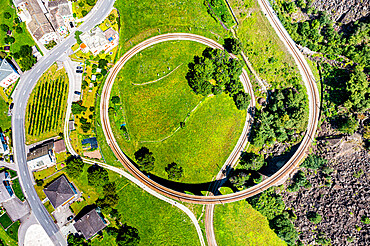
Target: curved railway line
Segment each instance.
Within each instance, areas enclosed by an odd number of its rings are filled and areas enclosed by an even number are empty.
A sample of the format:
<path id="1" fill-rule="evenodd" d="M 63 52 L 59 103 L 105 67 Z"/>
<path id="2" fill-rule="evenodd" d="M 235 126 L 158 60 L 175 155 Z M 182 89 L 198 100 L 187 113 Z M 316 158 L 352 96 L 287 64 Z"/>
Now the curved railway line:
<path id="1" fill-rule="evenodd" d="M 241 200 L 255 195 L 263 191 L 276 184 L 293 170 L 305 156 L 306 150 L 310 144 L 311 140 L 315 133 L 318 117 L 318 110 L 315 105 L 318 101 L 318 92 L 315 83 L 307 69 L 304 74 L 308 83 L 307 87 L 310 101 L 310 113 L 307 131 L 305 136 L 298 149 L 291 159 L 278 171 L 274 175 L 262 182 L 246 190 L 231 194 L 215 196 L 201 196 L 186 194 L 181 192 L 175 191 L 155 182 L 142 173 L 126 156 L 122 151 L 118 145 L 111 129 L 108 113 L 110 94 L 114 81 L 119 71 L 128 60 L 137 53 L 146 48 L 157 43 L 167 41 L 188 40 L 198 42 L 216 48 L 223 48 L 221 45 L 210 39 L 197 35 L 185 33 L 171 33 L 161 35 L 148 39 L 137 45 L 127 52 L 117 63 L 111 70 L 108 76 L 105 84 L 103 88 L 100 107 L 101 113 L 101 124 L 108 144 L 117 158 L 130 173 L 146 185 L 159 193 L 174 199 L 185 202 L 203 204 L 219 204 Z M 240 153 L 243 149 L 242 143 L 246 144 L 248 136 L 247 132 L 243 131 L 242 135 L 236 147 L 239 153 L 230 156 L 226 164 L 231 166 L 233 162 L 237 161 Z M 246 79 L 242 74 L 241 79 Z M 301 65 L 305 65 L 301 60 Z M 302 58 L 297 55 L 297 58 Z"/>

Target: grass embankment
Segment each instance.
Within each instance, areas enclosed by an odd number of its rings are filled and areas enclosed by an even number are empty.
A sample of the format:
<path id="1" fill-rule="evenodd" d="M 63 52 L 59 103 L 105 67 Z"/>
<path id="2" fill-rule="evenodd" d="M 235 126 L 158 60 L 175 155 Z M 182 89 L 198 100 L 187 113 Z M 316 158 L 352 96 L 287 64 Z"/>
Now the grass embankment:
<path id="1" fill-rule="evenodd" d="M 203 1 L 194 0 L 182 1 L 169 0 L 159 1 L 150 1 L 146 0 L 142 1 L 132 0 L 126 1 L 115 1 L 115 7 L 119 10 L 121 27 L 120 35 L 120 56 L 134 45 L 135 45 L 147 38 L 153 36 L 169 32 L 187 32 L 199 34 L 218 40 L 223 38 L 227 34 L 220 24 L 207 13 L 208 8 Z"/>
<path id="2" fill-rule="evenodd" d="M 19 180 L 17 177 L 16 179 L 12 180 L 13 185 L 12 186 L 14 193 L 21 201 L 24 201 L 25 199 L 22 189 L 20 185 Z"/>
<path id="3" fill-rule="evenodd" d="M 1 227 L 0 228 L 0 243 L 1 241 L 4 245 L 9 246 L 19 245 L 18 244 L 18 239 L 13 239 L 13 237 L 10 237 L 8 233 Z"/>
<path id="4" fill-rule="evenodd" d="M 235 246 L 242 245 L 257 246 L 261 245 L 278 246 L 286 245 L 286 243 L 277 236 L 274 231 L 270 229 L 268 221 L 265 217 L 251 207 L 245 200 L 242 201 L 215 206 L 214 225 L 215 235 L 218 245 L 223 246 L 230 245 L 230 241 Z"/>
<path id="5" fill-rule="evenodd" d="M 66 108 L 66 103 L 68 91 L 68 77 L 64 68 L 57 70 L 57 65 L 53 65 L 50 69 L 43 74 L 32 93 L 28 102 L 26 116 L 26 136 L 27 144 L 34 143 L 50 137 L 56 136 L 63 131 L 64 120 Z"/>
<path id="6" fill-rule="evenodd" d="M 0 14 L 0 23 L 3 24 L 7 25 L 12 32 L 12 36 L 15 38 L 15 42 L 9 46 L 11 46 L 11 52 L 18 52 L 20 48 L 20 46 L 25 45 L 29 45 L 31 46 L 36 45 L 30 34 L 28 32 L 25 22 L 22 22 L 18 24 L 16 24 L 14 20 L 18 17 L 16 13 L 16 9 L 13 4 L 14 3 L 10 0 L 0 0 L 0 7 L 1 5 Z M 0 30 L 1 35 L 0 36 L 0 46 L 4 46 L 5 44 L 4 38 L 5 38 L 7 34 L 2 30 Z M 3 14 L 7 12 L 12 16 L 8 19 L 7 20 Z M 16 28 L 17 26 L 22 28 L 22 33 L 20 33 L 16 32 Z"/>
<path id="7" fill-rule="evenodd" d="M 11 219 L 10 218 L 7 214 L 8 213 L 4 213 L 0 218 L 0 222 L 1 226 L 5 229 L 11 225 L 12 223 Z"/>
<path id="8" fill-rule="evenodd" d="M 194 93 L 189 86 L 185 77 L 188 70 L 187 64 L 192 60 L 194 55 L 202 52 L 205 46 L 189 41 L 180 41 L 159 44 L 140 53 L 130 60 L 120 73 L 113 89 L 112 96 L 119 95 L 123 104 L 115 105 L 115 114 L 111 120 L 117 139 L 123 150 L 130 158 L 134 159 L 134 152 L 143 146 L 148 147 L 153 152 L 156 159 L 155 168 L 152 173 L 166 179 L 165 167 L 174 161 L 184 169 L 184 175 L 180 182 L 199 182 L 210 181 L 217 173 L 234 147 L 241 133 L 245 120 L 246 112 L 237 109 L 231 97 L 225 94 L 205 98 Z M 121 124 L 126 124 L 129 137 L 125 137 L 120 129 Z M 185 128 L 179 129 L 180 123 L 185 121 Z M 156 82 L 142 85 L 141 84 L 154 81 L 159 78 L 164 78 Z"/>
<path id="9" fill-rule="evenodd" d="M 10 128 L 11 126 L 11 117 L 8 116 L 8 105 L 4 100 L 4 99 L 0 97 L 0 116 L 1 118 L 0 123 L 0 127 L 3 131 Z"/>
<path id="10" fill-rule="evenodd" d="M 122 216 L 121 221 L 123 225 L 125 223 L 138 229 L 140 238 L 140 245 L 198 245 L 198 239 L 195 228 L 190 219 L 187 215 L 178 209 L 173 207 L 167 203 L 159 200 L 146 192 L 142 190 L 131 182 L 114 173 L 109 171 L 110 180 L 116 182 L 117 192 L 119 196 L 119 201 L 116 208 Z M 94 187 L 89 185 L 87 179 L 87 168 L 90 166 L 86 164 L 84 170 L 79 177 L 72 179 L 62 171 L 47 179 L 43 186 L 35 186 L 37 192 L 41 200 L 45 199 L 45 195 L 42 190 L 46 186 L 61 175 L 65 174 L 70 181 L 82 192 L 83 201 L 73 203 L 71 207 L 76 215 L 84 206 L 95 203 L 95 202 L 103 192 L 102 187 Z M 104 239 L 97 238 L 92 241 L 92 245 L 116 245 L 114 238 L 109 236 L 103 231 Z M 114 221 L 106 214 L 106 218 L 112 222 Z M 46 176 L 39 176 L 40 179 Z"/>
<path id="11" fill-rule="evenodd" d="M 239 39 L 242 43 L 243 50 L 261 79 L 263 79 L 274 88 L 284 88 L 291 85 L 291 81 L 297 79 L 301 81 L 300 75 L 292 57 L 262 12 L 256 0 L 249 0 L 245 1 L 231 0 L 230 3 L 235 12 L 236 16 L 240 23 L 236 33 Z"/>

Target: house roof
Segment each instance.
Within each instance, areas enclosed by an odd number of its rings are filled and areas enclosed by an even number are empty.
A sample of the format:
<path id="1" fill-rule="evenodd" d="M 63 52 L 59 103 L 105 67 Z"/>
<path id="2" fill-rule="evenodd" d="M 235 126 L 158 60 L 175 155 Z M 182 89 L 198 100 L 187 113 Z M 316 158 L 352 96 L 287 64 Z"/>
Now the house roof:
<path id="1" fill-rule="evenodd" d="M 27 8 L 32 19 L 28 24 L 28 26 L 30 30 L 34 37 L 38 40 L 42 38 L 45 34 L 54 32 L 54 31 L 50 23 L 44 14 L 37 0 L 27 0 L 28 3 Z"/>
<path id="2" fill-rule="evenodd" d="M 90 49 L 97 48 L 104 45 L 108 43 L 108 41 L 105 36 L 105 35 L 102 30 L 98 27 L 95 28 L 80 35 L 80 38 L 86 45 Z"/>
<path id="3" fill-rule="evenodd" d="M 61 139 L 54 142 L 54 149 L 56 153 L 58 153 L 65 152 L 66 150 L 66 148 L 65 143 L 63 139 Z"/>
<path id="4" fill-rule="evenodd" d="M 46 142 L 41 145 L 33 147 L 27 155 L 27 161 L 33 160 L 42 156 L 48 155 L 49 154 L 49 150 L 53 148 L 54 146 L 54 145 L 53 141 L 49 141 L 47 142 Z"/>
<path id="5" fill-rule="evenodd" d="M 72 119 L 70 122 L 69 120 L 68 127 L 69 125 L 69 130 L 75 130 L 75 127 L 74 122 Z"/>
<path id="6" fill-rule="evenodd" d="M 85 238 L 87 240 L 106 227 L 106 225 L 102 217 L 98 213 L 96 210 L 97 209 L 93 209 L 90 211 L 78 220 L 75 222 L 74 226 L 76 230 L 82 233 Z"/>
<path id="7" fill-rule="evenodd" d="M 4 181 L 5 177 L 6 179 L 5 171 L 1 172 L 0 173 L 0 202 L 3 202 L 11 198 L 11 196 L 12 194 L 9 193 L 10 190 L 12 193 L 11 189 L 9 190 L 8 190 L 10 188 L 9 181 Z M 8 186 L 8 189 L 7 188 Z"/>
<path id="8" fill-rule="evenodd" d="M 1 81 L 7 77 L 14 72 L 17 73 L 13 68 L 9 62 L 5 59 L 0 59 L 0 81 Z"/>
<path id="9" fill-rule="evenodd" d="M 62 205 L 75 195 L 77 192 L 72 185 L 67 179 L 64 175 L 62 175 L 47 186 L 44 190 L 45 195 L 46 195 L 53 206 L 55 208 L 60 207 L 58 206 Z"/>

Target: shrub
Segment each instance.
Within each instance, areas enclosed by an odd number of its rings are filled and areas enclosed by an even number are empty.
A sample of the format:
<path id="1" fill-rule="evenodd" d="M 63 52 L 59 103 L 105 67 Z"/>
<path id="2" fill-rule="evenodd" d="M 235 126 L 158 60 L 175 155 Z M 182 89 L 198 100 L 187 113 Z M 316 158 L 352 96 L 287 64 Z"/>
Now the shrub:
<path id="1" fill-rule="evenodd" d="M 325 165 L 327 164 L 327 160 L 319 156 L 312 154 L 311 154 L 307 156 L 307 157 L 301 165 L 301 167 L 317 170 L 316 169 L 322 168 Z"/>
<path id="2" fill-rule="evenodd" d="M 9 19 L 13 16 L 8 12 L 4 12 L 4 17 L 5 19 Z"/>
<path id="3" fill-rule="evenodd" d="M 144 147 L 142 147 L 137 151 L 136 151 L 134 155 L 138 165 L 139 165 L 142 170 L 148 172 L 153 170 L 154 169 L 154 165 L 155 159 L 152 152 L 150 152 L 148 148 Z"/>
<path id="4" fill-rule="evenodd" d="M 307 219 L 313 223 L 316 224 L 320 223 L 322 220 L 322 216 L 319 214 L 315 212 L 308 212 L 307 215 Z"/>
<path id="5" fill-rule="evenodd" d="M 16 32 L 19 34 L 23 33 L 23 29 L 19 26 L 16 27 Z"/>
<path id="6" fill-rule="evenodd" d="M 90 6 L 94 6 L 96 2 L 96 0 L 86 0 L 86 3 Z"/>
<path id="7" fill-rule="evenodd" d="M 8 26 L 5 24 L 0 24 L 0 26 L 1 30 L 5 32 L 9 31 L 9 26 Z"/>
<path id="8" fill-rule="evenodd" d="M 179 164 L 172 162 L 174 163 L 168 164 L 168 165 L 165 169 L 168 175 L 168 179 L 175 180 L 177 180 L 181 178 L 183 174 L 183 168 L 179 166 L 177 165 Z"/>
<path id="9" fill-rule="evenodd" d="M 226 38 L 224 42 L 224 48 L 229 52 L 236 55 L 240 54 L 241 50 L 241 44 L 239 40 L 234 38 Z"/>
<path id="10" fill-rule="evenodd" d="M 82 10 L 81 13 L 84 18 L 88 13 L 86 10 Z"/>
<path id="11" fill-rule="evenodd" d="M 120 97 L 118 96 L 114 96 L 111 98 L 111 102 L 114 104 L 119 104 L 120 102 Z"/>
<path id="12" fill-rule="evenodd" d="M 44 182 L 44 180 L 42 179 L 36 179 L 36 182 L 37 186 L 43 186 Z"/>
<path id="13" fill-rule="evenodd" d="M 362 216 L 361 221 L 362 223 L 366 224 L 370 224 L 370 218 L 366 216 Z"/>
<path id="14" fill-rule="evenodd" d="M 340 117 L 338 120 L 338 130 L 343 133 L 348 134 L 353 134 L 357 129 L 359 125 L 359 123 L 357 119 L 356 120 L 354 116 L 343 116 L 345 117 Z"/>
<path id="15" fill-rule="evenodd" d="M 257 171 L 262 168 L 262 167 L 265 163 L 264 156 L 262 155 L 257 155 L 253 153 L 251 153 L 243 152 L 240 158 L 240 165 L 244 168 L 248 170 L 253 170 Z"/>

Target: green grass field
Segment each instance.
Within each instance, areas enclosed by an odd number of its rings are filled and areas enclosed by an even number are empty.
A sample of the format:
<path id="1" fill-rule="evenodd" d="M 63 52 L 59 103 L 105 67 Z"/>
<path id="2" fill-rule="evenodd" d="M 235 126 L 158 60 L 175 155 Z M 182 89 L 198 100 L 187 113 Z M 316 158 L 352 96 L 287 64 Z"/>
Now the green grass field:
<path id="1" fill-rule="evenodd" d="M 15 195 L 22 201 L 26 200 L 25 199 L 22 189 L 20 185 L 19 180 L 17 177 L 16 179 L 12 180 L 13 184 L 12 187 Z"/>
<path id="2" fill-rule="evenodd" d="M 291 80 L 297 78 L 301 81 L 301 79 L 293 59 L 262 12 L 256 0 L 241 1 L 235 0 L 231 0 L 230 3 L 235 12 L 240 24 L 237 30 L 237 35 L 242 43 L 243 49 L 246 55 L 251 62 L 254 68 L 261 78 L 265 80 L 275 88 L 290 86 L 292 84 Z"/>
<path id="3" fill-rule="evenodd" d="M 165 42 L 143 51 L 130 60 L 120 73 L 113 89 L 112 96 L 119 95 L 123 104 L 115 105 L 116 113 L 111 120 L 116 137 L 123 150 L 129 157 L 134 158 L 133 153 L 142 146 L 146 146 L 153 152 L 156 159 L 156 166 L 152 174 L 167 178 L 164 168 L 170 163 L 175 162 L 184 168 L 184 177 L 179 181 L 188 182 L 197 182 L 210 181 L 217 173 L 234 147 L 241 133 L 247 112 L 237 110 L 232 98 L 224 94 L 206 98 L 195 94 L 188 85 L 185 76 L 188 70 L 187 65 L 193 58 L 195 54 L 200 54 L 205 46 L 189 41 L 173 42 Z M 177 66 L 177 70 L 161 80 L 150 84 L 140 85 L 149 81 L 153 81 L 169 73 Z M 124 137 L 119 128 L 124 122 L 128 131 L 129 139 Z M 186 126 L 176 132 L 183 120 Z"/>
<path id="4" fill-rule="evenodd" d="M 53 136 L 57 136 L 60 132 L 63 132 L 63 128 L 68 90 L 68 77 L 64 68 L 57 71 L 57 65 L 53 65 L 40 79 L 35 88 L 32 92 L 29 100 L 28 101 L 26 116 L 26 136 L 27 144 L 33 143 Z"/>
<path id="5" fill-rule="evenodd" d="M 0 229 L 0 240 L 3 244 L 7 246 L 11 246 L 18 245 L 18 239 L 14 239 L 8 235 L 8 234 L 1 226 Z"/>
<path id="6" fill-rule="evenodd" d="M 8 213 L 4 213 L 0 218 L 0 223 L 4 229 L 5 229 L 11 225 L 12 223 L 11 219 L 10 218 L 7 214 Z"/>
<path id="7" fill-rule="evenodd" d="M 223 246 L 233 245 L 234 246 L 258 246 L 262 245 L 277 246 L 283 246 L 287 244 L 279 238 L 270 228 L 267 219 L 262 215 L 251 207 L 245 200 L 242 201 L 215 206 L 214 225 L 215 234 L 218 245 Z"/>
<path id="8" fill-rule="evenodd" d="M 15 52 L 19 51 L 21 45 L 29 45 L 31 46 L 36 45 L 30 34 L 29 34 L 25 23 L 23 22 L 19 24 L 14 24 L 14 19 L 18 17 L 16 13 L 16 10 L 11 0 L 0 0 L 1 9 L 0 12 L 0 23 L 9 26 L 9 29 L 12 30 L 12 34 L 15 39 L 15 40 L 14 44 L 10 45 L 11 47 L 11 52 Z M 0 30 L 0 46 L 4 46 L 5 45 L 4 38 L 6 37 L 6 33 L 2 30 Z M 16 25 L 20 26 L 22 28 L 23 32 L 18 34 L 15 30 Z M 5 12 L 9 12 L 11 14 L 11 18 L 9 19 L 5 19 L 4 14 Z"/>
<path id="9" fill-rule="evenodd" d="M 9 236 L 11 238 L 16 241 L 18 241 L 18 229 L 20 225 L 20 223 L 21 222 L 17 221 L 15 222 L 7 229 L 7 233 Z"/>
<path id="10" fill-rule="evenodd" d="M 221 39 L 227 34 L 220 24 L 207 13 L 207 8 L 203 1 L 193 0 L 184 1 L 166 0 L 162 1 L 134 0 L 116 1 L 115 6 L 119 10 L 121 27 L 120 32 L 120 43 L 121 49 L 119 54 L 122 54 L 134 45 L 151 36 L 169 32 L 187 32 L 201 34 L 214 39 Z"/>
<path id="11" fill-rule="evenodd" d="M 0 127 L 3 131 L 11 127 L 11 117 L 9 117 L 7 113 L 8 113 L 8 107 L 7 103 L 2 99 L 4 98 L 0 98 L 0 115 L 1 119 L 0 123 Z"/>

